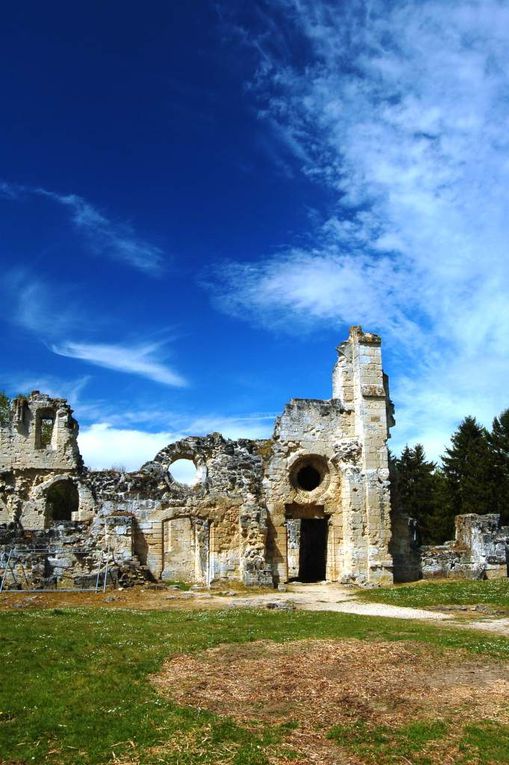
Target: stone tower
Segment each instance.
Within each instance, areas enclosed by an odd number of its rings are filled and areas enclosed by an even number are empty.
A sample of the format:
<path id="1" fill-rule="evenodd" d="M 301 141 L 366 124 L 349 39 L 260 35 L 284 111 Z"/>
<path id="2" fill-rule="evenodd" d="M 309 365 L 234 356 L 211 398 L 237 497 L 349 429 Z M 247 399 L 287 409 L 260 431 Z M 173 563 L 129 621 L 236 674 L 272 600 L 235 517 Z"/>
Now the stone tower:
<path id="1" fill-rule="evenodd" d="M 361 327 L 352 327 L 347 341 L 338 346 L 339 357 L 333 372 L 333 395 L 331 400 L 292 399 L 276 422 L 271 456 L 267 469 L 265 497 L 270 518 L 267 555 L 272 564 L 276 581 L 287 581 L 293 579 L 387 583 L 392 581 L 392 560 L 388 549 L 390 537 L 390 505 L 387 440 L 391 414 L 391 407 L 381 361 L 381 341 L 377 335 L 362 332 Z"/>

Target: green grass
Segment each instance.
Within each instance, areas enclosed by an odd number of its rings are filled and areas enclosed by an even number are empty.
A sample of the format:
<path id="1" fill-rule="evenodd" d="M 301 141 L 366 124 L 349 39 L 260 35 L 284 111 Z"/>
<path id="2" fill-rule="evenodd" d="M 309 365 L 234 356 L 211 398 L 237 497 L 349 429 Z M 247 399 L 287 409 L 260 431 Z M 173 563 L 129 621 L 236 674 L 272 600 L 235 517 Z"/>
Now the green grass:
<path id="1" fill-rule="evenodd" d="M 191 591 L 191 584 L 180 580 L 165 580 L 164 583 L 168 588 L 175 589 L 182 591 Z"/>
<path id="2" fill-rule="evenodd" d="M 196 612 L 167 612 L 85 608 L 59 610 L 3 612 L 0 617 L 0 762 L 22 764 L 103 765 L 119 757 L 141 765 L 186 765 L 222 763 L 237 765 L 267 765 L 267 746 L 285 748 L 284 735 L 294 724 L 251 730 L 202 710 L 180 707 L 157 694 L 149 682 L 149 674 L 156 672 L 169 655 L 208 648 L 223 642 L 243 642 L 264 639 L 283 641 L 307 638 L 348 638 L 421 641 L 445 649 L 463 649 L 509 661 L 509 640 L 483 634 L 439 628 L 429 625 L 344 614 L 239 610 Z M 170 751 L 151 753 L 150 748 L 165 744 L 170 739 L 176 743 Z M 474 742 L 481 734 L 475 728 L 469 734 Z M 191 742 L 180 748 L 179 741 Z M 500 758 L 492 762 L 508 762 Z"/>
<path id="3" fill-rule="evenodd" d="M 509 579 L 471 581 L 423 581 L 407 585 L 397 585 L 392 587 L 359 591 L 359 597 L 365 601 L 382 603 L 399 606 L 407 606 L 419 608 L 461 605 L 486 605 L 505 612 L 509 613 Z"/>
<path id="4" fill-rule="evenodd" d="M 453 760 L 448 756 L 446 762 L 453 762 L 457 765 L 488 765 L 509 763 L 509 727 L 486 720 L 475 725 L 465 725 L 458 732 L 458 727 L 454 720 L 439 719 L 441 720 L 418 720 L 394 729 L 383 725 L 371 727 L 362 722 L 333 727 L 328 734 L 328 738 L 355 754 L 364 762 L 370 765 L 399 765 L 404 762 L 414 765 L 431 765 L 441 760 L 450 743 L 457 749 Z"/>

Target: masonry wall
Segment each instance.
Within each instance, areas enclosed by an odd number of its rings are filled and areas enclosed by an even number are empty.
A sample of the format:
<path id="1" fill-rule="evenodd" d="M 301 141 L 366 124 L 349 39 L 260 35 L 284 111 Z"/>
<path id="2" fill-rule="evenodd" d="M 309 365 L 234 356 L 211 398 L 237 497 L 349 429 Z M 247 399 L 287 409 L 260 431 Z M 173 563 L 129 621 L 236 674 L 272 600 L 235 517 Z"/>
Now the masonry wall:
<path id="1" fill-rule="evenodd" d="M 455 539 L 442 545 L 421 547 L 419 552 L 420 556 L 420 576 L 425 579 L 434 578 L 451 578 L 484 579 L 505 578 L 508 574 L 508 559 L 509 527 L 500 526 L 500 516 L 495 514 L 465 514 L 455 518 Z"/>
<path id="2" fill-rule="evenodd" d="M 132 561 L 145 568 L 154 579 L 184 578 L 206 584 L 219 579 L 236 579 L 248 584 L 277 585 L 299 575 L 317 575 L 303 564 L 312 541 L 323 560 L 323 577 L 330 581 L 384 584 L 392 581 L 392 561 L 389 549 L 390 532 L 387 439 L 392 416 L 386 380 L 382 370 L 380 337 L 353 327 L 347 341 L 339 345 L 331 400 L 292 399 L 276 421 L 272 439 L 231 441 L 216 433 L 203 437 L 189 437 L 166 447 L 137 472 L 89 471 L 82 464 L 76 440 L 78 426 L 66 401 L 35 392 L 29 397 L 14 400 L 9 426 L 0 429 L 0 522 L 23 531 L 46 531 L 62 520 L 76 524 L 76 532 L 84 545 L 99 546 L 96 528 L 97 518 L 131 517 Z M 177 482 L 171 472 L 173 461 L 183 458 L 193 461 L 199 477 L 192 487 Z"/>

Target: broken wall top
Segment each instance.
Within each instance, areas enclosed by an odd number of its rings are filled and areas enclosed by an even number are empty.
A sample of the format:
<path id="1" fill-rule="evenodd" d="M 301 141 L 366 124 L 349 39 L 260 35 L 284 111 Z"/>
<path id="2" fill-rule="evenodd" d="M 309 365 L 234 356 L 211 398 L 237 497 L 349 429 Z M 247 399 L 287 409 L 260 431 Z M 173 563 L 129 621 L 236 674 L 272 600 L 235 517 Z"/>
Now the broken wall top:
<path id="1" fill-rule="evenodd" d="M 29 396 L 17 396 L 11 403 L 9 420 L 8 424 L 0 428 L 0 470 L 17 469 L 36 469 L 70 471 L 81 470 L 83 465 L 77 442 L 78 424 L 72 415 L 73 411 L 65 399 L 51 397 L 34 390 Z"/>

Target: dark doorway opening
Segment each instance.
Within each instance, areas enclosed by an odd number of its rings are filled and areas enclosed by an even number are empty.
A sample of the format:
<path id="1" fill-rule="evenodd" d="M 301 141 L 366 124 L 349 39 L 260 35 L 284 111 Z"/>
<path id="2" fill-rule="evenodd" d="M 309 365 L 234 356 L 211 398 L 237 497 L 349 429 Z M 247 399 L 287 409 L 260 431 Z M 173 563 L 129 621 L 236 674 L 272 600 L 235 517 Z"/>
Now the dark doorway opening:
<path id="1" fill-rule="evenodd" d="M 78 511 L 79 507 L 79 495 L 76 485 L 70 480 L 61 480 L 52 485 L 48 490 L 46 494 L 46 519 L 47 523 L 58 521 L 70 521 L 74 512 Z"/>
<path id="2" fill-rule="evenodd" d="M 304 518 L 301 520 L 300 541 L 299 580 L 303 582 L 314 582 L 326 580 L 326 565 L 327 543 L 328 519 L 324 518 L 316 519 L 310 519 Z"/>

